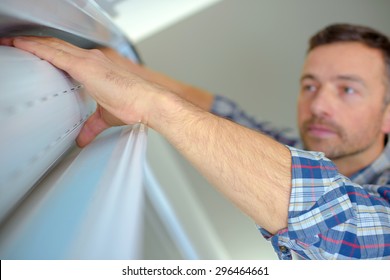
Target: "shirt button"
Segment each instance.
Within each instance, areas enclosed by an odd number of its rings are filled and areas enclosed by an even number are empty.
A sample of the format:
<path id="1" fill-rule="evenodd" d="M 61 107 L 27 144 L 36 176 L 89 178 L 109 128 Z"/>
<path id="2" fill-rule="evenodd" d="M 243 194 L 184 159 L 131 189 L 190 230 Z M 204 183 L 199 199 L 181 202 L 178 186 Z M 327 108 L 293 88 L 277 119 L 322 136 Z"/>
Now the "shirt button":
<path id="1" fill-rule="evenodd" d="M 279 246 L 279 248 L 282 253 L 286 253 L 288 250 L 289 249 L 285 246 Z"/>
<path id="2" fill-rule="evenodd" d="M 378 183 L 380 184 L 378 185 L 383 185 L 387 184 L 388 180 L 387 179 L 382 177 L 383 178 L 380 178 Z"/>

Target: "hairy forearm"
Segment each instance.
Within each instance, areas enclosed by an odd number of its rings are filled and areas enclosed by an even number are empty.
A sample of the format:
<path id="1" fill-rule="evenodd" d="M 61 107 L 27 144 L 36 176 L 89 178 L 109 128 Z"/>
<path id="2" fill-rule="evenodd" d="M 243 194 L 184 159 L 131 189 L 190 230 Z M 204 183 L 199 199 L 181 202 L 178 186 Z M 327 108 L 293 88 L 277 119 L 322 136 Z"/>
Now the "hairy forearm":
<path id="1" fill-rule="evenodd" d="M 168 89 L 176 94 L 182 98 L 203 109 L 203 110 L 210 111 L 214 97 L 210 92 L 179 81 L 168 76 L 164 74 L 153 70 L 143 65 L 137 64 L 122 56 L 116 51 L 110 48 L 101 49 L 106 56 L 119 65 L 147 80 L 151 82 L 155 83 Z"/>
<path id="2" fill-rule="evenodd" d="M 156 72 L 147 68 L 143 66 L 137 65 L 132 67 L 138 67 L 136 73 L 142 77 L 150 81 L 158 84 L 168 89 L 182 98 L 188 101 L 206 111 L 210 111 L 214 97 L 212 94 L 204 90 L 173 79 L 161 73 Z"/>
<path id="3" fill-rule="evenodd" d="M 160 103 L 162 110 L 156 107 L 156 118 L 150 118 L 150 126 L 167 138 L 216 188 L 261 226 L 274 233 L 287 226 L 287 218 L 291 184 L 291 158 L 289 150 L 284 146 L 264 135 L 203 111 L 179 98 L 168 94 Z"/>

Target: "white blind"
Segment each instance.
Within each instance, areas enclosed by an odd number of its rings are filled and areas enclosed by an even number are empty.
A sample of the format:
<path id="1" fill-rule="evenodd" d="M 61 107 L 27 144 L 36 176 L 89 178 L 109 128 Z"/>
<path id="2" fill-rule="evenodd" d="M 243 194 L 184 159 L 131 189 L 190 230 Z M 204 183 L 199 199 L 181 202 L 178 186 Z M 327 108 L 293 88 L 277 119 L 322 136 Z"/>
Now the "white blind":
<path id="1" fill-rule="evenodd" d="M 143 202 L 142 185 L 143 166 L 146 144 L 146 128 L 141 124 L 120 128 L 112 128 L 101 135 L 89 146 L 81 150 L 74 147 L 74 141 L 83 123 L 94 110 L 94 102 L 87 97 L 82 86 L 73 81 L 65 74 L 46 62 L 30 54 L 14 48 L 0 46 L 0 131 L 0 216 L 1 220 L 0 233 L 0 258 L 5 259 L 130 259 L 139 257 L 142 232 L 141 212 Z M 57 161 L 61 163 L 52 168 Z"/>

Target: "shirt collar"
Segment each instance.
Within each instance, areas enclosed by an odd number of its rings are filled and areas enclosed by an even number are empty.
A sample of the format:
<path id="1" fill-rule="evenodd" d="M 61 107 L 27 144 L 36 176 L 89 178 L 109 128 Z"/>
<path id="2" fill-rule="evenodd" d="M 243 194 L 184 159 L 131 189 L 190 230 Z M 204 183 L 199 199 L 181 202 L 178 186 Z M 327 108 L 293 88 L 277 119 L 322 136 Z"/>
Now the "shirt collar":
<path id="1" fill-rule="evenodd" d="M 361 185 L 364 184 L 371 184 L 375 183 L 378 178 L 385 170 L 390 168 L 390 141 L 387 141 L 387 143 L 383 151 L 379 157 L 371 164 L 355 173 L 350 178 L 353 182 Z"/>

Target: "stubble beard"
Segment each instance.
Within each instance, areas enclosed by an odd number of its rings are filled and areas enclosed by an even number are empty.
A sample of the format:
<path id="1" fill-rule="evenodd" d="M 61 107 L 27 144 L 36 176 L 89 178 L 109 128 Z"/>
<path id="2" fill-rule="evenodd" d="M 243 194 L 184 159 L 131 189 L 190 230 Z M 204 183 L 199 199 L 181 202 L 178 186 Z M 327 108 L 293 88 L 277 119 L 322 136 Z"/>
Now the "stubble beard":
<path id="1" fill-rule="evenodd" d="M 373 145 L 375 137 L 368 137 L 366 136 L 373 135 L 377 136 L 380 130 L 376 129 L 375 133 L 371 134 L 364 134 L 356 135 L 352 137 L 346 133 L 344 129 L 334 123 L 320 121 L 311 119 L 303 124 L 303 128 L 301 128 L 301 137 L 303 144 L 304 150 L 323 152 L 327 158 L 333 161 L 342 159 L 356 155 L 362 153 L 368 149 Z M 329 139 L 317 138 L 310 136 L 307 132 L 310 125 L 316 123 L 320 123 L 327 126 L 332 129 L 335 133 L 335 137 Z"/>

